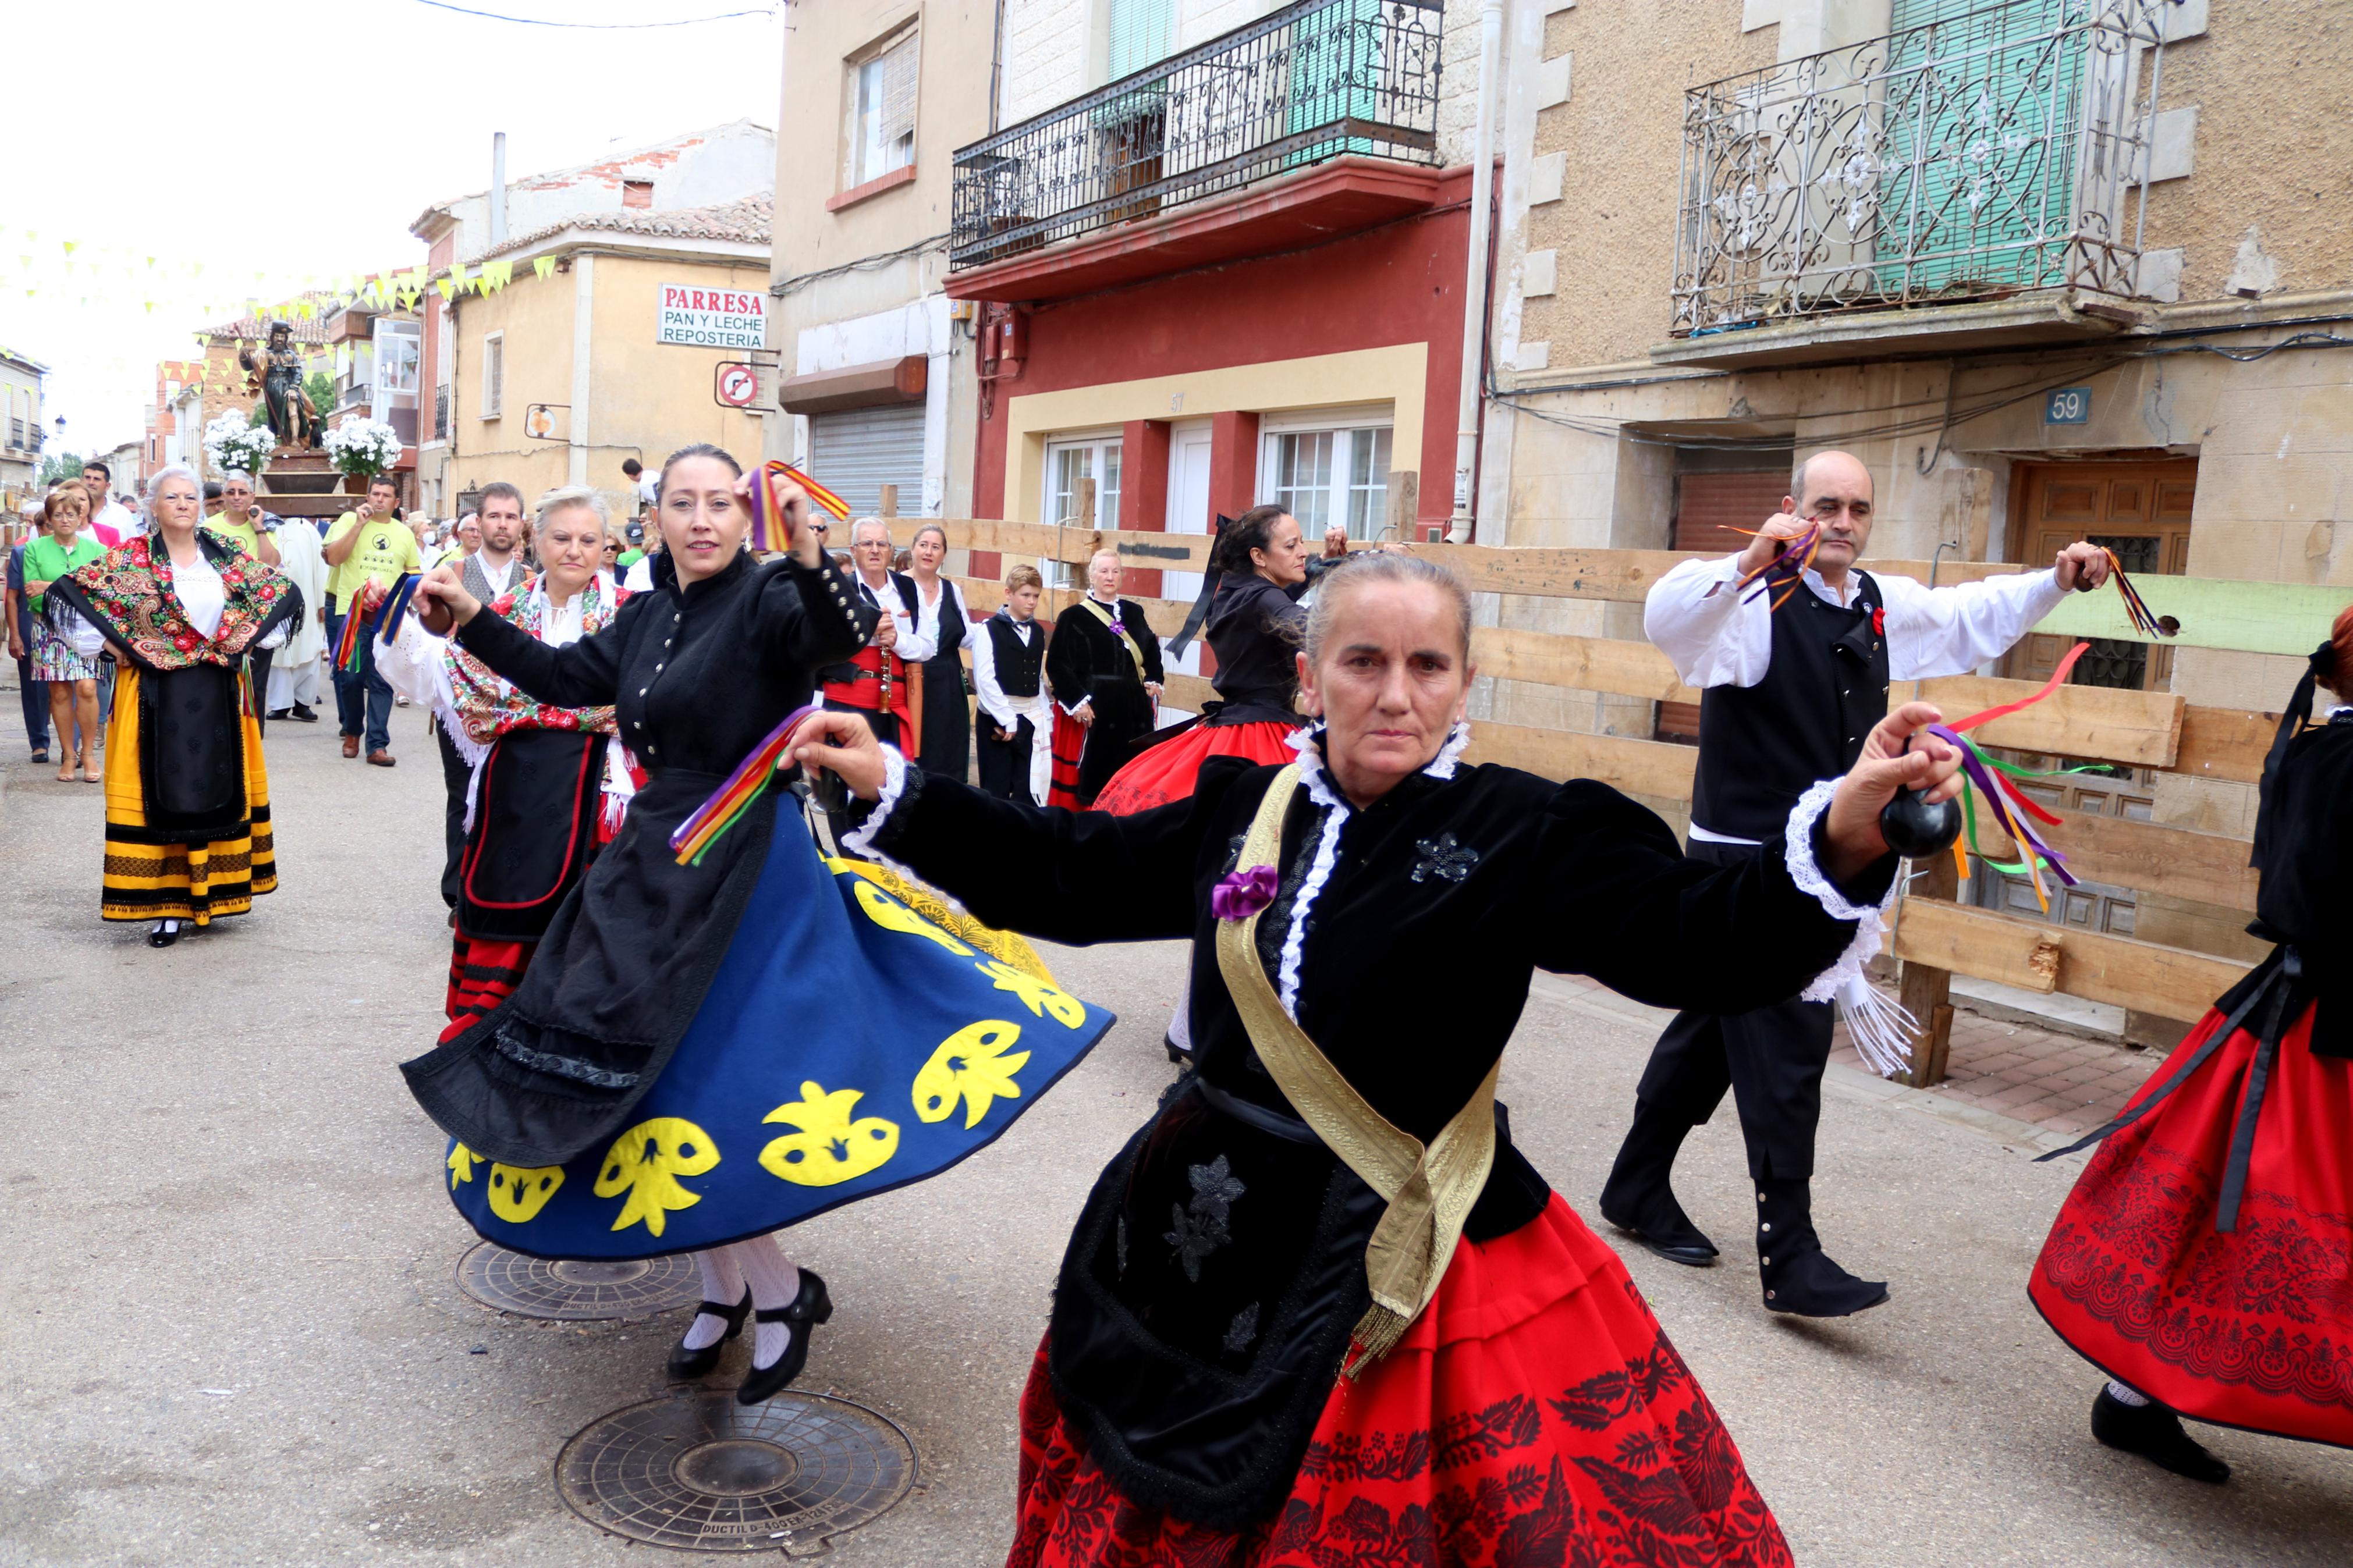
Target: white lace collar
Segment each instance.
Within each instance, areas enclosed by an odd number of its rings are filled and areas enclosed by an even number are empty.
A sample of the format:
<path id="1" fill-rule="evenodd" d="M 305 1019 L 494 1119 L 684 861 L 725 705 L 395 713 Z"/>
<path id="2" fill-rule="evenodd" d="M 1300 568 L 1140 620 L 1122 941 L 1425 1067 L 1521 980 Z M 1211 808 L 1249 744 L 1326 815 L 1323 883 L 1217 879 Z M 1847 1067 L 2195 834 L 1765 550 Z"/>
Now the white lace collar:
<path id="1" fill-rule="evenodd" d="M 1298 754 L 1303 784 L 1317 805 L 1328 807 L 1345 804 L 1329 780 L 1323 756 L 1323 742 L 1326 726 L 1318 721 L 1291 733 L 1286 742 Z M 1457 721 L 1435 757 L 1419 771 L 1426 776 L 1449 781 L 1454 776 L 1460 757 L 1472 740 L 1471 727 L 1467 720 Z"/>

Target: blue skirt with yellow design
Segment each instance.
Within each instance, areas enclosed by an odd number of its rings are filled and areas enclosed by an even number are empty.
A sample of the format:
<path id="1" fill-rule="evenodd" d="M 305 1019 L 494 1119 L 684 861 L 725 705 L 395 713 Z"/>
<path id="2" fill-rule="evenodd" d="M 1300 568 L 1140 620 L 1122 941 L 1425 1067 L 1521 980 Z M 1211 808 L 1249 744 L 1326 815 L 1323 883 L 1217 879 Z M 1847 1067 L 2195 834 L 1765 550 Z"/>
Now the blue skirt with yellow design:
<path id="1" fill-rule="evenodd" d="M 517 1252 L 550 1258 L 631 1259 L 710 1248 L 765 1234 L 941 1173 L 995 1141 L 1098 1040 L 1114 1016 L 1062 991 L 1025 941 L 981 925 L 927 889 L 878 865 L 822 858 L 795 802 L 784 797 L 755 889 L 699 1012 L 630 1124 L 606 1147 L 563 1164 L 518 1170 L 450 1143 L 446 1169 L 452 1202 L 482 1237 Z"/>

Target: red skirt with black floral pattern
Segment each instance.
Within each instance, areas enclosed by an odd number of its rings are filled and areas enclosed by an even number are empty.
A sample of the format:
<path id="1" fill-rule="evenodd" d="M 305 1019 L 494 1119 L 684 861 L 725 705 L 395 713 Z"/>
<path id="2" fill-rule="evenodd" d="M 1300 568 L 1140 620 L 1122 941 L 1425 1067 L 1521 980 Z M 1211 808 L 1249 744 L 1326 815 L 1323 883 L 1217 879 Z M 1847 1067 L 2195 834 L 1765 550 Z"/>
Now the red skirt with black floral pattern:
<path id="1" fill-rule="evenodd" d="M 2311 1007 L 2284 1032 L 2265 1084 L 2253 1085 L 2259 1039 L 2242 1027 L 2153 1109 L 2105 1140 L 2063 1205 L 2030 1279 L 2029 1296 L 2061 1338 L 2101 1370 L 2197 1420 L 2353 1447 L 2353 1061 L 2314 1055 Z M 2234 1229 L 2217 1231 L 2218 1198 L 2242 1101 L 2253 1087 L 2262 1093 Z M 2175 1051 L 2197 1051 L 2226 1020 L 2212 1010 Z M 2168 1074 L 2160 1069 L 2126 1108 L 2156 1095 Z"/>
<path id="2" fill-rule="evenodd" d="M 1423 1568 L 1506 1568 L 1510 1565 L 1678 1564 L 1678 1568 L 1785 1568 L 1793 1557 L 1721 1421 L 1614 1255 L 1556 1194 L 1540 1217 L 1498 1239 L 1461 1243 L 1436 1297 L 1397 1348 L 1356 1382 L 1334 1387 L 1287 1501 L 1274 1517 L 1240 1533 L 1208 1529 L 1131 1503 L 1087 1454 L 1058 1407 L 1041 1350 L 1023 1397 L 1018 1526 L 1008 1568 L 1330 1568 L 1339 1563 Z"/>
<path id="3" fill-rule="evenodd" d="M 1273 720 L 1225 725 L 1200 725 L 1142 751 L 1117 772 L 1098 795 L 1093 809 L 1125 816 L 1191 797 L 1202 763 L 1210 756 L 1235 754 L 1262 764 L 1284 764 L 1296 758 L 1288 740 L 1295 728 Z"/>

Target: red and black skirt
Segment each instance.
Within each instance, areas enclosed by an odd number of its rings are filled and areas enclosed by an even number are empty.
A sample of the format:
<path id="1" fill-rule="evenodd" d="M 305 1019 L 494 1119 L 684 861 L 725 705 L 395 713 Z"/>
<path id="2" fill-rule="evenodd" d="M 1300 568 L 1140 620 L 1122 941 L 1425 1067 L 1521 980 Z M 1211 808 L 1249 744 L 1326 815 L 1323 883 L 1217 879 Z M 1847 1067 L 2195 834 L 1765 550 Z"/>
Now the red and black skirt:
<path id="1" fill-rule="evenodd" d="M 2062 1339 L 2102 1371 L 2196 1420 L 2353 1447 L 2353 1062 L 2311 1050 L 2315 1008 L 2284 948 L 2211 1011 L 2118 1117 L 2063 1206 L 2031 1276 L 2030 1298 Z"/>
<path id="2" fill-rule="evenodd" d="M 1437 1295 L 1398 1347 L 1355 1383 L 1332 1386 L 1287 1495 L 1268 1517 L 1239 1528 L 1202 1525 L 1133 1501 L 1093 1457 L 1058 1399 L 1043 1351 L 1023 1394 L 1017 1532 L 1008 1563 L 1017 1568 L 1324 1568 L 1341 1563 L 1411 1563 L 1425 1568 L 1504 1568 L 1504 1564 L 1628 1563 L 1777 1568 L 1794 1560 L 1724 1426 L 1616 1258 L 1556 1194 L 1536 1219 L 1487 1241 L 1461 1243 Z"/>
<path id="3" fill-rule="evenodd" d="M 1141 752 L 1115 773 L 1095 799 L 1094 809 L 1125 816 L 1191 797 L 1202 762 L 1212 756 L 1242 756 L 1257 763 L 1280 765 L 1294 760 L 1289 739 L 1297 726 L 1277 721 L 1258 721 L 1227 724 L 1197 722 Z"/>

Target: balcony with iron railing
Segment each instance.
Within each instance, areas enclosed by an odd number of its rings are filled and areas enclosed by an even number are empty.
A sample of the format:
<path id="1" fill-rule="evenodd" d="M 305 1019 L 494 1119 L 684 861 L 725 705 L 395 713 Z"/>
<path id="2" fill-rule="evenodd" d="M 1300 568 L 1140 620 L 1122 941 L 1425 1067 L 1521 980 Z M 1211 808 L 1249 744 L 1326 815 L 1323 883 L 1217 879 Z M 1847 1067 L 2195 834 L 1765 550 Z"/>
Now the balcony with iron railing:
<path id="1" fill-rule="evenodd" d="M 1371 196 L 1344 205 L 1368 214 L 1361 227 L 1394 216 L 1435 181 L 1443 0 L 1303 0 L 965 147 L 955 153 L 950 293 L 996 299 L 984 274 L 1005 271 L 1034 282 L 1046 275 L 1030 256 L 1053 247 L 1057 267 L 1067 267 L 1078 241 L 1187 219 L 1199 253 L 1203 209 L 1235 193 L 1321 170 L 1345 165 Z M 1094 278 L 1081 258 L 1078 279 Z"/>
<path id="2" fill-rule="evenodd" d="M 2009 0 L 1884 37 L 1727 78 L 1685 93 L 1671 333 L 1683 342 L 1654 351 L 1653 358 L 1682 363 L 1733 363 L 1865 331 L 1900 331 L 1921 339 L 1983 327 L 2025 333 L 2018 342 L 2114 331 L 2132 314 L 2124 303 L 2143 292 L 2139 261 L 2168 0 Z M 1975 306 L 1966 318 L 1919 307 Z"/>
<path id="3" fill-rule="evenodd" d="M 440 384 L 435 387 L 432 420 L 432 440 L 447 440 L 448 435 L 450 409 L 450 387 L 448 384 Z"/>

